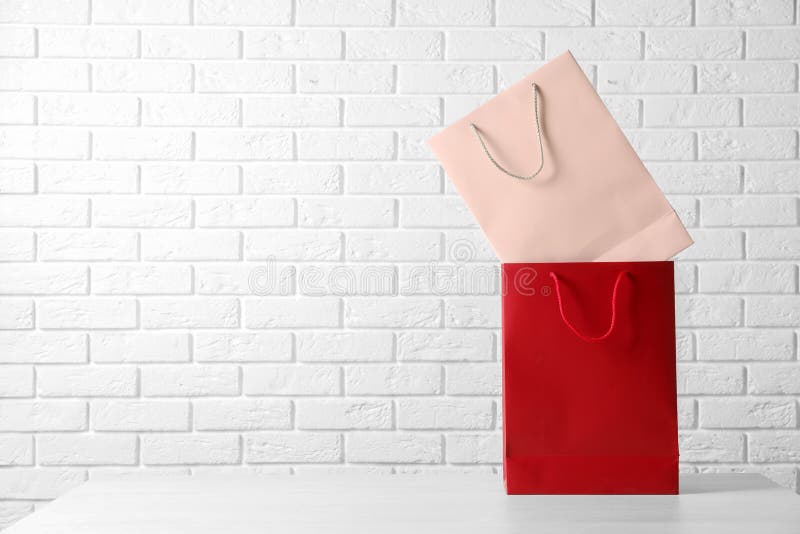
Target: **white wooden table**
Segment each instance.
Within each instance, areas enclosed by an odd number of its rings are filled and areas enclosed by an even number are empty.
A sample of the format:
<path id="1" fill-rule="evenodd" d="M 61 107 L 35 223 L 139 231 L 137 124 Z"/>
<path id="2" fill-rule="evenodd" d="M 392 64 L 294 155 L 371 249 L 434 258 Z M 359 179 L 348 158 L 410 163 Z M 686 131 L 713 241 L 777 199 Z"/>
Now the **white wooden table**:
<path id="1" fill-rule="evenodd" d="M 365 477 L 288 475 L 240 477 L 205 476 L 88 482 L 8 529 L 5 534 L 190 534 L 368 533 L 373 534 L 426 533 L 490 534 L 495 533 L 722 533 L 800 533 L 800 497 L 758 475 L 686 475 L 681 478 L 681 496 L 506 496 L 497 477 L 446 475 L 390 475 Z"/>

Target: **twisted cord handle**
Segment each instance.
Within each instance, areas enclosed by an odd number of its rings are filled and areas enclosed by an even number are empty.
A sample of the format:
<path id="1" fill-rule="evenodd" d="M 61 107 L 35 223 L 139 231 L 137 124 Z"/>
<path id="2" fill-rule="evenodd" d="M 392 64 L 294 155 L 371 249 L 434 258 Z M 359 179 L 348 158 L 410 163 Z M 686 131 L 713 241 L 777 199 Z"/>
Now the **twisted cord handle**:
<path id="1" fill-rule="evenodd" d="M 554 272 L 550 272 L 549 276 L 553 279 L 555 288 L 557 301 L 561 317 L 563 321 L 570 329 L 574 334 L 583 340 L 589 342 L 595 342 L 604 340 L 610 336 L 616 323 L 617 311 L 617 297 L 620 284 L 623 278 L 629 274 L 627 271 L 621 271 L 617 276 L 614 285 L 611 298 L 611 319 L 609 327 L 602 335 L 594 337 L 586 335 L 577 330 L 573 324 L 567 318 L 564 309 L 560 289 L 558 276 Z"/>
<path id="2" fill-rule="evenodd" d="M 538 91 L 536 83 L 532 82 L 534 118 L 536 129 L 539 151 L 539 157 L 540 163 L 538 169 L 530 175 L 525 176 L 512 173 L 500 165 L 494 158 L 486 145 L 484 140 L 478 128 L 475 123 L 470 123 L 473 131 L 477 137 L 487 157 L 496 168 L 505 174 L 511 177 L 522 180 L 529 180 L 534 178 L 542 171 L 543 165 L 543 152 L 542 137 L 539 118 L 538 105 Z"/>

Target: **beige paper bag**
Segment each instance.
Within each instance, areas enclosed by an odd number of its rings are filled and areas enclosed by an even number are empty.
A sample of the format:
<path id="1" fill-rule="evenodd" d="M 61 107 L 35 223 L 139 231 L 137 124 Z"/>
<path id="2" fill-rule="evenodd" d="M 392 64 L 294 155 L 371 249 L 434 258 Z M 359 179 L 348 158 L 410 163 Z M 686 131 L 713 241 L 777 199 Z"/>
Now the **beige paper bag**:
<path id="1" fill-rule="evenodd" d="M 502 262 L 605 261 L 665 261 L 693 243 L 671 206 L 650 175 L 571 54 L 567 51 L 429 139 L 429 144 L 483 230 Z M 534 94 L 538 97 L 538 120 L 541 136 L 537 136 L 537 116 L 534 112 Z"/>

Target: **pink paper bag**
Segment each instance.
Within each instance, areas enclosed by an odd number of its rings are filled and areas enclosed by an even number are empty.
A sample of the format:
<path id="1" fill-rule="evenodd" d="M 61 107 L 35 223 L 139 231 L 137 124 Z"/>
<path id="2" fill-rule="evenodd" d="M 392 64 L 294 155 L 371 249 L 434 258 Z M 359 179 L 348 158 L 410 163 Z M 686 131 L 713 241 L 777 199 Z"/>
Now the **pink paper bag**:
<path id="1" fill-rule="evenodd" d="M 567 51 L 429 139 L 429 144 L 483 230 L 502 262 L 658 261 L 668 259 L 690 245 L 692 241 L 683 225 L 572 56 Z M 538 120 L 541 136 L 537 136 L 534 94 L 538 97 Z M 534 178 L 522 179 L 508 175 L 531 176 L 541 165 L 541 170 Z M 485 149 L 481 144 L 478 134 L 484 139 Z"/>

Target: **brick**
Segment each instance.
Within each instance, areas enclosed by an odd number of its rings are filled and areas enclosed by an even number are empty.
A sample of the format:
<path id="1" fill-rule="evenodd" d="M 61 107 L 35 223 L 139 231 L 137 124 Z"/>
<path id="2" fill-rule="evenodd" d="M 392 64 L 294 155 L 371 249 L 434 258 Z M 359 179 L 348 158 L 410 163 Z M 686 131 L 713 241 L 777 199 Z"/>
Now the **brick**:
<path id="1" fill-rule="evenodd" d="M 390 299 L 378 297 L 349 298 L 345 304 L 345 325 L 354 328 L 374 327 L 413 328 L 435 328 L 441 326 L 442 319 L 441 302 L 436 299 L 416 298 Z"/>
<path id="2" fill-rule="evenodd" d="M 295 401 L 295 415 L 297 428 L 304 430 L 345 430 L 388 429 L 392 428 L 393 410 L 391 401 L 375 400 L 343 399 L 302 399 Z"/>
<path id="3" fill-rule="evenodd" d="M 504 0 L 498 4 L 497 11 L 498 25 L 505 26 L 588 26 L 592 25 L 592 0 L 570 0 L 566 1 L 546 0 Z"/>
<path id="4" fill-rule="evenodd" d="M 499 328 L 501 325 L 501 318 L 500 301 L 495 297 L 476 297 L 472 298 L 456 298 L 445 302 L 445 326 L 451 328 Z"/>
<path id="5" fill-rule="evenodd" d="M 394 266 L 386 265 L 312 264 L 300 266 L 297 273 L 297 293 L 310 296 L 334 295 L 339 296 L 363 296 L 396 295 L 398 291 L 398 280 L 397 271 Z"/>
<path id="6" fill-rule="evenodd" d="M 0 158 L 13 159 L 34 159 L 38 160 L 57 159 L 71 159 L 76 160 L 87 159 L 89 154 L 89 139 L 88 132 L 72 130 L 68 133 L 64 130 L 54 129 L 42 129 L 33 127 L 0 128 Z"/>
<path id="7" fill-rule="evenodd" d="M 262 97 L 248 98 L 244 100 L 244 125 L 249 126 L 271 126 L 275 127 L 292 126 L 340 126 L 340 110 L 341 104 L 339 98 L 320 96 L 306 97 L 288 96 L 286 97 Z"/>
<path id="8" fill-rule="evenodd" d="M 37 372 L 37 390 L 40 397 L 129 397 L 137 395 L 137 372 L 135 367 L 102 367 L 81 365 L 79 366 L 56 366 L 39 368 Z"/>
<path id="9" fill-rule="evenodd" d="M 290 0 L 279 0 L 271 2 L 268 7 L 257 0 L 240 0 L 232 4 L 225 0 L 197 0 L 195 8 L 195 24 L 226 25 L 254 25 L 277 26 L 290 24 L 292 9 L 292 4 Z"/>
<path id="10" fill-rule="evenodd" d="M 396 208 L 394 199 L 388 198 L 372 197 L 374 198 L 334 198 L 302 199 L 298 200 L 298 219 L 300 227 L 375 228 L 394 227 L 396 218 Z"/>
<path id="11" fill-rule="evenodd" d="M 246 431 L 280 429 L 290 429 L 292 422 L 292 409 L 291 402 L 287 400 L 265 399 L 206 399 L 193 401 L 193 414 L 194 428 L 201 431 L 242 430 Z"/>
<path id="12" fill-rule="evenodd" d="M 442 393 L 442 373 L 441 366 L 424 364 L 398 365 L 381 365 L 371 364 L 367 365 L 348 366 L 345 371 L 345 389 L 347 395 L 365 395 L 378 396 L 401 395 L 438 395 Z"/>
<path id="13" fill-rule="evenodd" d="M 198 65 L 196 72 L 196 90 L 201 93 L 224 93 L 229 92 L 252 93 L 267 93 L 271 92 L 284 93 L 293 92 L 293 66 L 286 64 L 223 62 L 205 62 Z"/>
<path id="14" fill-rule="evenodd" d="M 322 0 L 297 0 L 297 24 L 303 26 L 387 26 L 391 24 L 393 19 L 393 3 L 389 0 L 379 0 L 371 2 L 349 2 L 345 0 L 326 1 Z"/>
<path id="15" fill-rule="evenodd" d="M 32 397 L 35 395 L 34 382 L 34 371 L 32 366 L 16 366 L 3 365 L 0 369 L 2 369 L 2 374 L 0 374 L 0 399 L 7 398 L 17 398 Z M 0 450 L 2 450 L 3 442 L 2 436 L 0 439 Z"/>
<path id="16" fill-rule="evenodd" d="M 696 428 L 697 424 L 696 407 L 696 400 L 682 397 L 678 397 L 678 412 L 677 416 L 679 429 L 691 429 Z"/>
<path id="17" fill-rule="evenodd" d="M 0 43 L 0 57 L 35 57 L 36 35 L 34 28 L 18 27 L 7 27 L 3 27 L 3 39 Z M 5 12 L 1 12 L 0 17 L 4 16 Z"/>
<path id="18" fill-rule="evenodd" d="M 45 295 L 59 295 L 63 294 L 82 295 L 88 293 L 88 273 L 85 266 L 77 265 L 64 265 L 42 264 L 21 266 L 13 264 L 0 265 L 0 294 L 7 295 L 22 295 L 26 294 Z"/>
<path id="19" fill-rule="evenodd" d="M 795 268 L 792 264 L 769 263 L 722 263 L 714 262 L 699 265 L 700 279 L 700 291 L 707 293 L 787 293 L 796 292 L 796 275 Z"/>
<path id="20" fill-rule="evenodd" d="M 142 238 L 142 255 L 144 260 L 167 261 L 198 261 L 221 260 L 238 260 L 241 255 L 241 238 L 239 232 L 216 230 L 193 230 L 185 232 L 177 231 L 146 233 Z"/>
<path id="21" fill-rule="evenodd" d="M 0 192 L 5 194 L 20 193 L 35 193 L 36 184 L 35 169 L 33 165 L 25 163 L 9 163 L 0 168 Z"/>
<path id="22" fill-rule="evenodd" d="M 89 465 L 136 465 L 138 455 L 136 435 L 112 434 L 43 434 L 36 437 L 36 446 L 39 465 L 52 466 L 66 465 L 70 466 Z"/>
<path id="23" fill-rule="evenodd" d="M 797 138 L 794 131 L 786 129 L 747 129 L 706 130 L 699 133 L 699 153 L 700 159 L 709 160 L 723 160 L 746 159 L 756 160 L 763 159 L 794 159 L 797 151 Z"/>
<path id="24" fill-rule="evenodd" d="M 193 58 L 202 59 L 234 59 L 240 57 L 240 32 L 235 30 L 219 29 L 165 29 L 147 28 L 142 31 L 142 57 L 146 58 L 167 59 L 189 59 Z"/>
<path id="25" fill-rule="evenodd" d="M 751 259 L 792 259 L 796 258 L 797 251 L 800 246 L 800 230 L 796 228 L 773 228 L 755 229 L 748 229 L 747 250 L 747 257 Z"/>
<path id="26" fill-rule="evenodd" d="M 340 463 L 342 456 L 342 439 L 338 434 L 327 432 L 277 433 L 256 433 L 246 434 L 244 438 L 244 461 L 249 464 L 280 463 Z"/>
<path id="27" fill-rule="evenodd" d="M 797 220 L 797 206 L 793 199 L 777 197 L 713 197 L 700 200 L 703 222 L 704 226 L 790 226 L 795 224 Z"/>
<path id="28" fill-rule="evenodd" d="M 716 329 L 698 332 L 698 339 L 699 359 L 719 361 L 724 360 L 738 361 L 755 360 L 791 360 L 794 356 L 794 337 L 792 331 L 763 329 L 753 330 L 721 330 Z"/>
<path id="29" fill-rule="evenodd" d="M 735 231 L 727 229 L 693 229 L 692 233 L 692 237 L 695 241 L 693 246 L 680 253 L 677 257 L 682 260 L 732 259 L 740 259 L 744 258 L 744 233 L 740 231 Z"/>
<path id="30" fill-rule="evenodd" d="M 231 365 L 194 365 L 170 365 L 146 366 L 141 369 L 141 392 L 144 397 L 186 397 L 216 395 L 226 396 L 239 394 L 239 367 Z"/>
<path id="31" fill-rule="evenodd" d="M 146 126 L 238 126 L 240 122 L 240 107 L 238 99 L 234 98 L 201 96 L 197 97 L 177 96 L 168 97 L 159 96 L 155 97 L 144 97 L 142 104 L 142 124 Z"/>
<path id="32" fill-rule="evenodd" d="M 793 28 L 773 28 L 765 29 L 754 28 L 748 29 L 747 46 L 747 57 L 750 59 L 784 59 L 791 60 L 797 57 L 800 52 L 800 34 Z"/>
<path id="33" fill-rule="evenodd" d="M 30 125 L 34 123 L 35 103 L 32 95 L 7 94 L 9 95 L 0 95 L 0 124 Z M 5 180 L 0 181 L 3 192 L 34 192 L 31 190 L 15 191 L 13 187 L 10 188 L 5 186 Z"/>
<path id="34" fill-rule="evenodd" d="M 744 113 L 744 124 L 748 126 L 791 126 L 797 124 L 800 119 L 800 97 L 792 95 L 771 95 L 767 97 L 761 96 L 746 97 L 745 102 Z"/>
<path id="35" fill-rule="evenodd" d="M 19 468 L 15 469 L 0 470 L 0 499 L 52 500 L 85 481 L 87 473 L 82 469 L 32 469 Z"/>
<path id="36" fill-rule="evenodd" d="M 239 304 L 237 299 L 227 298 L 197 298 L 187 299 L 175 298 L 173 299 L 149 299 L 141 301 L 142 327 L 155 329 L 174 328 L 234 328 L 239 326 Z"/>
<path id="37" fill-rule="evenodd" d="M 38 188 L 40 193 L 136 193 L 138 186 L 138 169 L 135 164 L 121 163 L 103 163 L 94 162 L 64 163 L 37 163 L 37 170 Z"/>
<path id="38" fill-rule="evenodd" d="M 705 428 L 794 428 L 797 422 L 795 400 L 775 400 L 749 397 L 751 398 L 704 398 L 699 401 L 700 425 Z"/>
<path id="39" fill-rule="evenodd" d="M 38 320 L 40 328 L 47 329 L 71 329 L 75 328 L 86 329 L 132 328 L 137 326 L 137 309 L 136 302 L 132 300 L 104 299 L 55 299 L 40 302 L 38 309 Z"/>
<path id="40" fill-rule="evenodd" d="M 39 29 L 39 56 L 44 57 L 81 58 L 137 58 L 139 39 L 137 29 L 80 27 L 75 28 L 63 27 L 45 27 Z"/>
<path id="41" fill-rule="evenodd" d="M 424 429 L 470 429 L 474 430 L 491 428 L 494 420 L 493 401 L 486 399 L 398 399 L 397 403 L 398 417 L 398 428 L 407 430 Z"/>
<path id="42" fill-rule="evenodd" d="M 741 99 L 715 96 L 713 97 L 647 97 L 644 104 L 644 125 L 650 127 L 683 127 L 702 126 L 706 127 L 727 126 L 741 126 Z"/>
<path id="43" fill-rule="evenodd" d="M 92 19 L 93 23 L 124 24 L 191 24 L 191 0 L 164 0 L 154 3 L 142 3 L 135 0 L 92 0 Z"/>
<path id="44" fill-rule="evenodd" d="M 244 171 L 244 188 L 246 193 L 259 195 L 266 194 L 336 194 L 341 193 L 342 171 L 340 166 L 331 164 L 302 164 L 294 162 L 287 164 L 260 164 L 246 167 Z"/>
<path id="45" fill-rule="evenodd" d="M 695 71 L 693 66 L 685 64 L 673 63 L 661 63 L 657 64 L 643 63 L 608 63 L 600 66 L 598 73 L 598 88 L 600 93 L 689 93 L 694 92 L 695 82 Z"/>
<path id="46" fill-rule="evenodd" d="M 677 369 L 677 383 L 679 395 L 734 395 L 744 393 L 745 385 L 744 370 L 743 366 L 724 364 L 707 365 L 691 363 L 679 365 Z"/>
<path id="47" fill-rule="evenodd" d="M 346 32 L 347 54 L 347 60 L 437 60 L 443 58 L 444 42 L 442 33 L 438 31 L 420 30 L 394 30 L 390 32 L 370 30 L 352 30 Z"/>
<path id="48" fill-rule="evenodd" d="M 91 428 L 96 431 L 121 431 L 134 432 L 141 431 L 145 432 L 156 431 L 179 431 L 190 430 L 190 406 L 188 401 L 156 400 L 97 400 L 91 402 Z"/>
<path id="49" fill-rule="evenodd" d="M 204 434 L 146 434 L 141 437 L 141 451 L 142 463 L 148 465 L 236 464 L 240 462 L 241 456 L 241 446 L 239 436 L 234 434 Z"/>
<path id="50" fill-rule="evenodd" d="M 4 2 L 0 11 L 0 23 L 46 23 L 69 24 L 84 24 L 89 22 L 89 0 L 9 0 Z"/>
<path id="51" fill-rule="evenodd" d="M 473 434 L 460 434 L 448 435 L 446 438 L 446 456 L 449 463 L 460 464 L 469 464 L 502 463 L 502 440 L 500 434 L 496 433 L 477 433 Z"/>
<path id="52" fill-rule="evenodd" d="M 247 328 L 320 328 L 340 326 L 340 300 L 336 298 L 304 297 L 299 298 L 287 297 L 265 297 L 263 298 L 245 300 L 245 323 Z"/>
<path id="53" fill-rule="evenodd" d="M 192 271 L 189 266 L 179 265 L 94 265 L 91 271 L 92 289 L 94 294 L 123 295 L 155 295 L 192 294 Z"/>
<path id="54" fill-rule="evenodd" d="M 34 459 L 34 440 L 33 436 L 29 436 L 17 434 L 4 434 L 0 436 L 0 463 L 3 467 L 23 465 L 33 465 Z M 0 517 L 4 517 L 1 513 Z"/>
<path id="55" fill-rule="evenodd" d="M 740 298 L 731 296 L 721 296 L 701 295 L 697 296 L 680 295 L 676 296 L 676 325 L 682 327 L 707 327 L 742 326 L 742 303 Z"/>
<path id="56" fill-rule="evenodd" d="M 345 110 L 345 125 L 350 126 L 426 126 L 439 125 L 441 121 L 441 103 L 439 98 L 431 97 L 355 97 L 347 100 Z"/>
<path id="57" fill-rule="evenodd" d="M 338 30 L 281 30 L 271 29 L 269 30 L 246 30 L 244 40 L 244 54 L 245 58 L 270 59 L 341 59 L 344 39 L 342 32 Z"/>
<path id="58" fill-rule="evenodd" d="M 669 29 L 652 29 L 647 31 L 645 50 L 646 59 L 691 60 L 716 60 L 741 59 L 744 52 L 744 45 L 743 32 L 734 29 L 714 30 L 681 29 L 677 30 Z"/>
<path id="59" fill-rule="evenodd" d="M 89 91 L 89 64 L 49 60 L 0 60 L 0 90 L 13 91 Z"/>
<path id="60" fill-rule="evenodd" d="M 302 362 L 374 362 L 389 361 L 393 359 L 393 335 L 388 332 L 366 332 L 352 333 L 330 332 L 306 332 L 296 334 L 297 352 L 297 359 Z"/>
<path id="61" fill-rule="evenodd" d="M 348 232 L 346 253 L 348 261 L 434 261 L 441 258 L 441 234 L 437 232 L 413 231 L 370 231 Z"/>
<path id="62" fill-rule="evenodd" d="M 446 391 L 448 395 L 486 395 L 499 396 L 501 392 L 501 367 L 498 363 L 480 364 L 473 364 L 465 363 L 446 366 Z"/>
<path id="63" fill-rule="evenodd" d="M 410 228 L 472 227 L 476 225 L 475 220 L 461 198 L 450 196 L 404 197 L 400 203 L 400 223 L 402 227 Z"/>
<path id="64" fill-rule="evenodd" d="M 399 361 L 445 361 L 449 362 L 468 361 L 490 361 L 494 359 L 494 340 L 492 334 L 488 332 L 471 331 L 457 332 L 444 331 L 432 332 L 416 332 L 408 331 L 397 334 L 397 356 Z"/>
<path id="65" fill-rule="evenodd" d="M 447 60 L 486 60 L 490 61 L 507 60 L 542 60 L 544 53 L 544 33 L 526 30 L 452 30 L 447 33 Z"/>
<path id="66" fill-rule="evenodd" d="M 761 364 L 751 365 L 748 370 L 748 393 L 758 395 L 788 394 L 793 395 L 800 394 L 800 367 L 796 364 L 780 364 L 771 363 L 767 364 Z"/>
<path id="67" fill-rule="evenodd" d="M 314 261 L 335 260 L 341 259 L 342 241 L 342 236 L 340 232 L 330 231 L 289 230 L 248 231 L 245 236 L 245 257 L 249 260 L 262 260 L 279 261 L 310 260 Z"/>
<path id="68" fill-rule="evenodd" d="M 679 433 L 679 448 L 682 461 L 697 462 L 740 462 L 744 460 L 745 454 L 745 436 L 738 432 L 721 432 L 694 431 Z"/>
<path id="69" fill-rule="evenodd" d="M 696 159 L 697 143 L 695 134 L 691 131 L 677 130 L 635 130 L 627 132 L 627 136 L 634 149 L 641 158 L 647 161 L 653 160 L 668 161 L 684 161 Z"/>
<path id="70" fill-rule="evenodd" d="M 322 395 L 341 395 L 341 371 L 337 366 L 321 365 L 251 365 L 244 368 L 243 392 L 248 395 L 293 396 Z"/>
<path id="71" fill-rule="evenodd" d="M 751 432 L 748 436 L 748 459 L 752 462 L 762 463 L 769 462 L 797 462 L 800 457 L 800 434 L 795 431 L 761 431 L 759 432 Z"/>
<path id="72" fill-rule="evenodd" d="M 174 132 L 147 130 L 106 130 L 93 133 L 93 158 L 101 160 L 155 160 L 170 159 L 187 160 L 192 158 L 192 134 L 188 132 Z M 126 199 L 127 203 L 131 199 Z"/>
<path id="73" fill-rule="evenodd" d="M 555 29 L 547 31 L 547 58 L 553 58 L 569 50 L 578 60 L 631 60 L 642 59 L 642 33 L 638 31 L 593 29 Z M 532 59 L 542 59 L 538 57 Z"/>
<path id="74" fill-rule="evenodd" d="M 34 503 L 30 502 L 14 501 L 8 501 L 0 503 L 0 528 L 5 528 L 9 527 L 26 516 L 34 512 Z"/>
<path id="75" fill-rule="evenodd" d="M 281 198 L 226 198 L 199 198 L 195 202 L 197 212 L 196 219 L 196 224 L 201 227 L 254 227 L 293 226 L 295 219 L 295 207 L 293 199 Z"/>
<path id="76" fill-rule="evenodd" d="M 50 230 L 38 232 L 39 256 L 41 260 L 50 261 L 129 261 L 138 259 L 138 235 L 134 232 L 125 231 L 79 230 Z"/>
<path id="77" fill-rule="evenodd" d="M 800 296 L 781 295 L 781 296 L 774 295 L 772 296 L 749 296 L 746 301 L 746 324 L 749 326 L 785 326 L 789 327 L 796 326 L 800 320 Z"/>
<path id="78" fill-rule="evenodd" d="M 741 192 L 742 174 L 742 166 L 732 163 L 649 163 L 647 167 L 658 185 L 665 194 L 714 194 L 737 193 Z"/>
<path id="79" fill-rule="evenodd" d="M 302 160 L 390 160 L 395 158 L 395 134 L 390 131 L 370 131 L 366 130 L 348 131 L 335 130 L 337 131 L 298 131 L 298 157 Z"/>
<path id="80" fill-rule="evenodd" d="M 193 72 L 192 67 L 189 63 L 166 62 L 111 62 L 98 63 L 93 65 L 92 74 L 93 78 L 92 85 L 93 90 L 99 92 L 146 92 L 183 93 L 192 91 L 192 82 Z"/>
<path id="81" fill-rule="evenodd" d="M 394 194 L 437 193 L 441 192 L 441 172 L 438 166 L 426 164 L 408 163 L 401 164 L 350 164 L 345 169 L 347 193 Z"/>
<path id="82" fill-rule="evenodd" d="M 199 164 L 194 163 L 185 165 L 143 165 L 141 171 L 141 180 L 143 193 L 160 194 L 235 194 L 240 192 L 240 169 L 237 165 Z"/>
<path id="83" fill-rule="evenodd" d="M 443 460 L 442 439 L 438 434 L 418 433 L 354 432 L 349 434 L 346 442 L 345 455 L 346 460 L 351 463 L 413 463 L 428 464 L 439 463 Z"/>
<path id="84" fill-rule="evenodd" d="M 678 0 L 667 3 L 653 3 L 646 0 L 599 0 L 596 9 L 596 24 L 600 26 L 606 25 L 621 26 L 642 26 L 646 25 L 659 26 L 687 26 L 692 24 L 693 6 L 691 0 Z"/>
<path id="85" fill-rule="evenodd" d="M 698 79 L 698 93 L 739 93 L 746 92 L 767 93 L 794 92 L 797 78 L 794 67 L 791 63 L 771 62 L 742 62 L 738 63 L 726 62 L 724 63 L 704 63 L 699 66 Z"/>
<path id="86" fill-rule="evenodd" d="M 447 260 L 462 263 L 473 261 L 489 261 L 493 262 L 498 260 L 491 246 L 483 233 L 478 230 L 447 230 L 445 233 L 445 256 Z"/>
<path id="87" fill-rule="evenodd" d="M 217 131 L 201 131 L 197 134 L 197 160 L 291 160 L 294 156 L 294 135 L 290 132 L 264 131 L 235 131 L 231 132 Z"/>
<path id="88" fill-rule="evenodd" d="M 188 334 L 178 333 L 140 333 L 92 333 L 90 353 L 92 362 L 105 363 L 119 363 L 187 362 L 190 358 L 190 340 Z"/>
<path id="89" fill-rule="evenodd" d="M 394 67 L 390 65 L 361 63 L 357 64 L 335 63 L 328 63 L 312 64 L 300 64 L 298 71 L 298 90 L 303 93 L 370 94 L 391 93 L 394 88 Z"/>
<path id="90" fill-rule="evenodd" d="M 87 340 L 85 334 L 63 334 L 31 332 L 0 332 L 0 363 L 23 363 L 27 364 L 72 363 L 86 362 L 87 357 Z"/>
<path id="91" fill-rule="evenodd" d="M 499 266 L 495 264 L 488 265 L 482 264 L 455 265 L 451 264 L 425 264 L 417 265 L 400 265 L 399 292 L 403 295 L 461 295 L 465 294 L 478 295 L 499 295 L 501 287 Z"/>
<path id="92" fill-rule="evenodd" d="M 203 362 L 283 362 L 292 360 L 293 346 L 292 334 L 287 333 L 272 332 L 256 333 L 233 333 L 215 332 L 211 333 L 199 332 L 193 335 L 194 341 L 194 356 L 196 361 Z"/>
<path id="93" fill-rule="evenodd" d="M 3 409 L 0 413 L 0 431 L 5 432 L 58 431 L 77 431 L 86 429 L 87 407 L 85 402 L 74 400 L 53 401 L 49 400 L 3 400 Z"/>
<path id="94" fill-rule="evenodd" d="M 461 64 L 435 65 L 431 64 L 403 64 L 398 67 L 398 92 L 411 94 L 418 93 L 440 94 L 445 93 L 467 94 L 474 93 L 493 93 L 495 88 L 495 77 L 493 67 L 486 65 Z"/>
<path id="95" fill-rule="evenodd" d="M 265 266 L 257 264 L 215 265 L 202 265 L 195 267 L 195 283 L 198 294 L 217 295 L 243 295 L 274 296 L 287 296 L 295 294 L 295 266 L 289 266 L 275 267 L 271 262 Z"/>
<path id="96" fill-rule="evenodd" d="M 191 226 L 192 216 L 192 205 L 189 200 L 177 198 L 140 197 L 136 198 L 122 196 L 118 197 L 106 197 L 98 198 L 93 201 L 93 225 L 100 227 L 130 227 L 153 228 L 186 228 Z"/>
<path id="97" fill-rule="evenodd" d="M 34 327 L 34 307 L 33 300 L 25 299 L 0 299 L 0 330 L 31 329 Z"/>
<path id="98" fill-rule="evenodd" d="M 739 24 L 756 25 L 785 24 L 792 24 L 794 19 L 794 3 L 790 0 L 752 0 L 745 3 L 732 2 L 728 0 L 703 0 L 698 3 L 696 15 L 697 25 L 735 25 Z"/>

